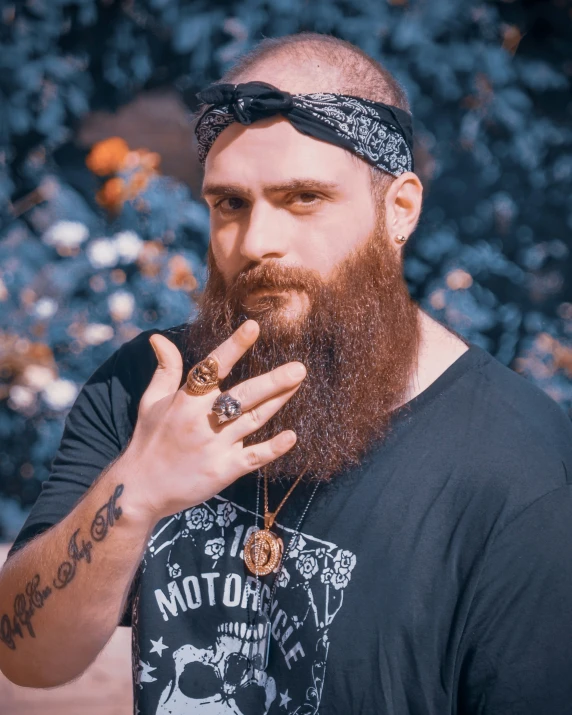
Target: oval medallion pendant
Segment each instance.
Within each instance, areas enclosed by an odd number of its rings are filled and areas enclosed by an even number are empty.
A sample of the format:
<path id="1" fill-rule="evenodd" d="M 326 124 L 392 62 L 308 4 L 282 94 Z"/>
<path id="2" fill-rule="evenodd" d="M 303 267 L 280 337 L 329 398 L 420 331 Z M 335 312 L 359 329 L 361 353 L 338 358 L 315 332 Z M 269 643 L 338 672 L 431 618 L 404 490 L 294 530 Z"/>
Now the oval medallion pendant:
<path id="1" fill-rule="evenodd" d="M 269 574 L 277 568 L 282 557 L 283 549 L 283 540 L 265 528 L 252 533 L 245 544 L 244 551 L 244 560 L 246 565 L 250 572 L 256 575 L 264 576 Z"/>

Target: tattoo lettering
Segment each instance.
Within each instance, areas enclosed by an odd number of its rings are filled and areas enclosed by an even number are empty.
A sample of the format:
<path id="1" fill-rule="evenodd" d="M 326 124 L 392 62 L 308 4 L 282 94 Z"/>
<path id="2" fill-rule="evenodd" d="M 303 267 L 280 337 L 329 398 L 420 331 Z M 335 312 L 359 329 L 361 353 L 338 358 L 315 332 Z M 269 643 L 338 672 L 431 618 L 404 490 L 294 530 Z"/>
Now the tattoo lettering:
<path id="1" fill-rule="evenodd" d="M 36 610 L 43 608 L 45 602 L 53 592 L 50 586 L 40 587 L 40 575 L 36 574 L 26 585 L 23 593 L 17 594 L 14 601 L 14 612 L 12 617 L 5 613 L 0 619 L 0 641 L 12 650 L 16 649 L 15 637 L 24 638 L 26 630 L 31 638 L 36 637 L 32 622 L 32 618 Z M 57 569 L 57 574 L 53 581 L 53 586 L 57 589 L 63 589 L 72 581 L 77 571 L 77 564 L 84 559 L 87 565 L 93 560 L 91 554 L 93 547 L 92 541 L 81 538 L 81 546 L 78 535 L 81 529 L 76 529 L 68 542 L 68 560 L 62 562 Z M 110 500 L 97 510 L 91 526 L 91 535 L 94 541 L 98 542 L 103 540 L 122 513 L 122 509 L 115 503 L 125 488 L 122 484 L 117 486 Z"/>
<path id="2" fill-rule="evenodd" d="M 14 614 L 12 622 L 8 615 L 4 615 L 0 621 L 0 640 L 6 644 L 10 649 L 15 650 L 14 634 L 23 639 L 23 634 L 22 626 L 26 627 L 30 636 L 35 638 L 35 633 L 31 621 L 32 616 L 36 610 L 43 607 L 45 600 L 52 594 L 52 589 L 48 586 L 39 590 L 40 577 L 37 573 L 29 583 L 25 586 L 25 594 L 17 594 L 14 603 Z"/>
<path id="3" fill-rule="evenodd" d="M 68 547 L 68 551 L 71 561 L 65 561 L 58 567 L 57 578 L 52 581 L 55 588 L 60 589 L 64 588 L 74 577 L 76 572 L 77 564 L 81 559 L 85 559 L 88 564 L 91 563 L 91 549 L 94 547 L 91 541 L 85 542 L 82 538 L 82 545 L 80 550 L 77 543 L 77 535 L 81 529 L 77 529 L 71 537 Z"/>
<path id="4" fill-rule="evenodd" d="M 122 509 L 116 506 L 116 501 L 122 493 L 124 489 L 123 485 L 118 485 L 115 490 L 113 495 L 108 502 L 97 511 L 96 515 L 91 527 L 91 536 L 96 541 L 102 541 L 108 533 L 108 529 L 113 526 L 115 522 L 122 514 Z"/>

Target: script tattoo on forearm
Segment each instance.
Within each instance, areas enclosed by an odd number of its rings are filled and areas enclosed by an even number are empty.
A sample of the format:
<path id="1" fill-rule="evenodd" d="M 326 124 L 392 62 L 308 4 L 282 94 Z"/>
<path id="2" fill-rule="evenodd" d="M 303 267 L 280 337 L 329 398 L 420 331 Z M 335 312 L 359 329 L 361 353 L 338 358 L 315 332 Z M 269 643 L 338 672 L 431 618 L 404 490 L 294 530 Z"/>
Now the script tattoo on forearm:
<path id="1" fill-rule="evenodd" d="M 124 487 L 121 483 L 115 489 L 113 494 L 107 502 L 97 510 L 90 529 L 90 534 L 93 541 L 79 537 L 81 529 L 76 529 L 68 542 L 68 559 L 64 561 L 58 566 L 56 575 L 52 580 L 53 587 L 60 590 L 66 587 L 76 575 L 78 563 L 83 560 L 89 565 L 92 560 L 91 553 L 94 545 L 92 541 L 99 542 L 105 539 L 110 529 L 121 516 L 123 510 L 117 504 L 118 499 L 124 491 Z M 14 612 L 12 617 L 5 613 L 0 620 L 0 639 L 11 651 L 16 649 L 15 637 L 24 638 L 26 630 L 31 637 L 36 638 L 32 622 L 32 618 L 36 610 L 43 608 L 47 599 L 52 595 L 53 591 L 50 585 L 40 586 L 41 575 L 37 574 L 25 585 L 24 592 L 17 594 L 14 601 Z"/>
<path id="2" fill-rule="evenodd" d="M 123 491 L 123 485 L 118 485 L 109 501 L 98 510 L 91 526 L 91 535 L 94 541 L 102 541 L 106 536 L 109 529 L 113 526 L 115 522 L 122 514 L 122 508 L 116 506 L 116 501 Z"/>

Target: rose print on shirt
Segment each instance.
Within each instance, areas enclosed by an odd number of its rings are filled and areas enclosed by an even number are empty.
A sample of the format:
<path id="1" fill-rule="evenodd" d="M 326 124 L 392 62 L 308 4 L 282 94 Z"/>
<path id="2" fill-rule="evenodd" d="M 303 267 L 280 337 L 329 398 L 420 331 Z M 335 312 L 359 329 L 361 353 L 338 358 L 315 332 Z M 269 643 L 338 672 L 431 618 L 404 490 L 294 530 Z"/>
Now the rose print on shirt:
<path id="1" fill-rule="evenodd" d="M 333 560 L 331 566 L 326 566 L 321 575 L 321 579 L 322 583 L 328 584 L 332 585 L 334 589 L 338 590 L 343 589 L 347 586 L 351 578 L 351 573 L 356 563 L 356 557 L 352 552 L 345 550 L 339 550 Z"/>
<path id="2" fill-rule="evenodd" d="M 237 518 L 237 512 L 233 506 L 230 502 L 226 502 L 217 506 L 217 516 L 216 521 L 219 526 L 224 527 L 229 527 L 233 521 Z"/>
<path id="3" fill-rule="evenodd" d="M 209 540 L 206 542 L 204 551 L 207 556 L 211 556 L 215 565 L 219 558 L 220 558 L 224 555 L 225 547 L 225 542 L 224 538 L 220 537 Z"/>
<path id="4" fill-rule="evenodd" d="M 208 509 L 202 506 L 197 506 L 185 511 L 185 517 L 187 524 L 187 529 L 192 530 L 209 530 L 212 526 L 214 522 L 214 516 Z"/>
<path id="5" fill-rule="evenodd" d="M 318 563 L 315 557 L 311 554 L 301 554 L 298 558 L 296 562 L 296 566 L 297 570 L 301 573 L 304 578 L 308 580 L 312 578 L 319 570 Z"/>

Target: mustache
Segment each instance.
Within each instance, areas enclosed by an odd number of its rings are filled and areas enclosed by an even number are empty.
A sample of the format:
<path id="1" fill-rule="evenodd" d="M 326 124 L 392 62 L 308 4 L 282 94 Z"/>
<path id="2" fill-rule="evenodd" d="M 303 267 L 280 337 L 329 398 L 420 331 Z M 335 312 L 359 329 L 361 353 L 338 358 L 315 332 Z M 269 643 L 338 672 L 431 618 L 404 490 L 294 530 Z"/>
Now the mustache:
<path id="1" fill-rule="evenodd" d="M 318 294 L 322 286 L 322 282 L 318 274 L 313 270 L 295 266 L 285 266 L 275 262 L 250 266 L 239 273 L 227 293 L 229 298 L 240 304 L 244 301 L 249 294 L 257 290 L 270 289 L 306 291 L 310 296 Z"/>

